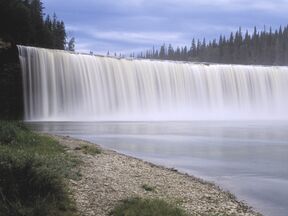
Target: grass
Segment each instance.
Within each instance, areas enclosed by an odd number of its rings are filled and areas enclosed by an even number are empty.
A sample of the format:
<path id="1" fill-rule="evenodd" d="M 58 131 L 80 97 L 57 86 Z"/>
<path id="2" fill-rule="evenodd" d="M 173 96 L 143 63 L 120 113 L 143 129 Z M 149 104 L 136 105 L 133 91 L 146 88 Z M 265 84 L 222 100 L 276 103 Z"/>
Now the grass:
<path id="1" fill-rule="evenodd" d="M 36 134 L 27 129 L 20 123 L 0 121 L 0 212 L 0 216 L 39 216 L 72 216 L 76 215 L 73 200 L 69 197 L 69 193 L 65 183 L 65 179 L 70 178 L 75 179 L 79 178 L 79 171 L 78 169 L 79 159 L 72 155 L 66 153 L 65 148 L 59 145 L 56 141 L 49 137 Z"/>
<path id="2" fill-rule="evenodd" d="M 142 187 L 145 191 L 151 192 L 155 191 L 155 187 L 151 186 L 147 184 L 143 184 Z"/>
<path id="3" fill-rule="evenodd" d="M 101 153 L 101 150 L 94 146 L 90 145 L 84 145 L 80 147 L 80 151 L 81 149 L 84 154 L 89 154 L 93 156 L 94 156 Z"/>
<path id="4" fill-rule="evenodd" d="M 112 210 L 110 214 L 112 216 L 187 216 L 187 215 L 184 210 L 174 205 L 168 203 L 163 200 L 159 199 L 154 199 L 132 198 L 123 201 Z"/>

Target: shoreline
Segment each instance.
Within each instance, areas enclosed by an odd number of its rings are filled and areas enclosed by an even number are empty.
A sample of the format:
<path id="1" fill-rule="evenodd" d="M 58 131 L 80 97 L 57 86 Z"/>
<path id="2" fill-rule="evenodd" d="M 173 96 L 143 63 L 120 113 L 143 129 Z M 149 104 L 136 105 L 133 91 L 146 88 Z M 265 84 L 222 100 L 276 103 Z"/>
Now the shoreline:
<path id="1" fill-rule="evenodd" d="M 252 208 L 242 201 L 238 201 L 236 197 L 228 191 L 225 191 L 215 184 L 189 174 L 180 172 L 176 169 L 154 164 L 128 155 L 104 148 L 96 144 L 86 141 L 65 136 L 54 135 L 45 133 L 47 135 L 55 139 L 62 145 L 66 147 L 68 151 L 79 156 L 83 162 L 80 166 L 82 178 L 78 181 L 70 180 L 68 184 L 72 191 L 73 197 L 75 199 L 77 208 L 81 215 L 91 215 L 104 216 L 108 214 L 119 201 L 132 197 L 153 198 L 158 198 L 163 199 L 171 203 L 175 203 L 186 211 L 189 215 L 218 216 L 226 216 L 230 215 L 245 216 L 261 216 L 262 214 L 258 213 Z M 82 145 L 95 146 L 102 152 L 94 156 L 76 150 Z M 145 190 L 145 187 L 150 187 L 152 190 Z"/>

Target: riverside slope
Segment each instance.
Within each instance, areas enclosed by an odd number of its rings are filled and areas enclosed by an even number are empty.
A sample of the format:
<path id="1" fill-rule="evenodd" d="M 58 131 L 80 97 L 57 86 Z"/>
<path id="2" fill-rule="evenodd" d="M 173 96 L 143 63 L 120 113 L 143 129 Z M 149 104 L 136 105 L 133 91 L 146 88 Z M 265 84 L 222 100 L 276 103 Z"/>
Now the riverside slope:
<path id="1" fill-rule="evenodd" d="M 82 145 L 96 145 L 85 141 L 64 137 L 49 135 L 58 140 L 61 145 L 68 147 L 68 151 L 72 151 L 80 157 L 83 161 L 81 169 L 82 178 L 78 181 L 71 180 L 69 184 L 73 192 L 73 195 L 76 201 L 77 207 L 81 215 L 90 216 L 103 216 L 107 215 L 119 201 L 131 197 L 148 197 L 165 199 L 166 201 L 176 203 L 187 211 L 190 215 L 197 216 L 214 216 L 218 215 L 229 216 L 261 216 L 261 214 L 255 212 L 249 207 L 243 203 L 236 200 L 236 198 L 228 192 L 224 192 L 218 187 L 195 177 L 180 173 L 174 170 L 159 166 L 109 150 L 99 148 L 103 151 L 95 156 L 88 155 L 75 150 Z M 155 188 L 153 191 L 146 191 L 143 187 L 145 184 Z"/>

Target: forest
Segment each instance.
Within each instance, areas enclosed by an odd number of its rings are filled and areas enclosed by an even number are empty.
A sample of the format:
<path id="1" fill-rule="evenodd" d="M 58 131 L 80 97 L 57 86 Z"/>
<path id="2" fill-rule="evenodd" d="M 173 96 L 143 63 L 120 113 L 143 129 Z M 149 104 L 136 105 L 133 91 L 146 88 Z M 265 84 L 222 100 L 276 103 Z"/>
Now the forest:
<path id="1" fill-rule="evenodd" d="M 240 27 L 235 33 L 232 32 L 228 38 L 222 35 L 217 39 L 206 42 L 205 38 L 202 40 L 198 40 L 192 39 L 191 46 L 178 47 L 174 48 L 170 43 L 167 47 L 164 43 L 159 50 L 154 48 L 141 53 L 137 57 L 141 58 L 171 60 L 181 61 L 204 62 L 234 64 L 246 64 L 269 65 L 288 65 L 288 26 L 283 28 L 281 27 L 273 32 L 271 27 L 268 31 L 264 30 L 259 32 L 255 26 L 252 34 L 247 31 L 243 34 Z"/>
<path id="2" fill-rule="evenodd" d="M 55 49 L 65 49 L 74 50 L 74 38 L 67 42 L 67 35 L 64 22 L 58 19 L 55 13 L 52 17 L 49 15 L 45 15 L 43 11 L 44 7 L 42 2 L 39 0 L 0 0 L 0 83 L 0 99 L 1 103 L 0 110 L 0 119 L 22 119 L 23 109 L 22 83 L 21 70 L 18 57 L 18 53 L 16 45 L 23 45 L 41 47 Z"/>
<path id="3" fill-rule="evenodd" d="M 66 42 L 66 34 L 64 22 L 57 19 L 56 14 L 54 14 L 52 18 L 48 15 L 46 17 L 43 11 L 44 7 L 40 0 L 0 0 L 0 38 L 4 41 L 8 41 L 13 45 L 17 44 L 26 45 L 49 48 L 58 49 L 64 49 Z"/>

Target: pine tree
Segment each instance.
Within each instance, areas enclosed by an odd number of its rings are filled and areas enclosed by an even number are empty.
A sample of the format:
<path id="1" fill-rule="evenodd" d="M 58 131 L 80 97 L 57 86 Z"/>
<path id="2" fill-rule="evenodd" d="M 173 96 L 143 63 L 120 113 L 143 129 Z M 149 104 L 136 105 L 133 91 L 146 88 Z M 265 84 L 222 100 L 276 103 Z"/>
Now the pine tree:
<path id="1" fill-rule="evenodd" d="M 269 32 L 266 31 L 266 25 L 263 31 L 258 31 L 255 26 L 251 36 L 247 30 L 243 36 L 241 26 L 234 34 L 232 31 L 228 39 L 222 34 L 217 41 L 215 38 L 207 43 L 204 37 L 202 42 L 198 39 L 196 43 L 193 37 L 189 51 L 186 46 L 174 48 L 170 43 L 167 51 L 164 43 L 158 50 L 153 47 L 152 55 L 150 50 L 148 57 L 151 58 L 155 58 L 185 61 L 187 60 L 192 61 L 212 62 L 234 64 L 249 64 L 280 65 L 288 65 L 288 26 L 278 28 L 280 29 L 273 32 L 270 26 Z"/>
<path id="2" fill-rule="evenodd" d="M 71 51 L 75 51 L 75 39 L 73 36 L 69 41 L 68 43 L 67 50 Z M 108 54 L 109 56 L 109 52 L 108 50 Z M 116 57 L 116 52 L 115 55 Z"/>

